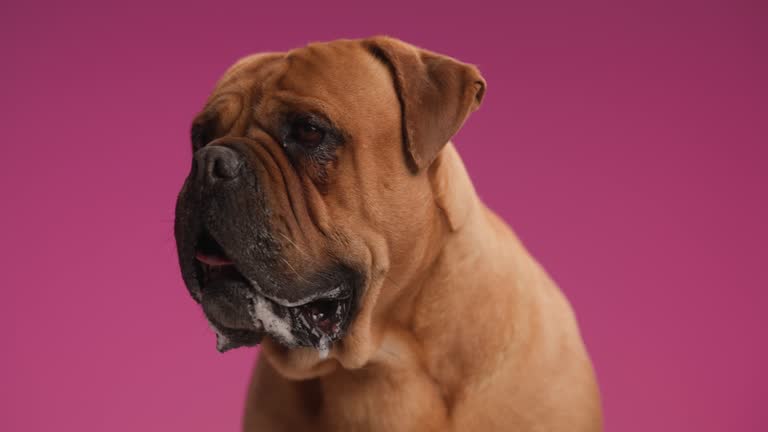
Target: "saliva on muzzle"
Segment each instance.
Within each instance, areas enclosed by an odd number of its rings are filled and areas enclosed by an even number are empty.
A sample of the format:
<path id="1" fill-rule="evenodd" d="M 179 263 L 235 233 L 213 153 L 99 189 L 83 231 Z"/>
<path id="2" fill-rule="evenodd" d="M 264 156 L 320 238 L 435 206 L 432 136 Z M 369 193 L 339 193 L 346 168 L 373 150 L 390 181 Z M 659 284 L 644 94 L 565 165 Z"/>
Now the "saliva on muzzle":
<path id="1" fill-rule="evenodd" d="M 318 350 L 320 358 L 326 358 L 334 342 L 342 338 L 346 327 L 353 297 L 341 286 L 323 298 L 299 305 L 285 306 L 250 290 L 245 295 L 247 303 L 247 310 L 253 325 L 252 335 L 257 333 L 258 337 L 243 334 L 240 330 L 233 330 L 220 327 L 211 322 L 211 326 L 217 336 L 217 348 L 221 353 L 245 345 L 256 345 L 265 333 L 283 345 L 290 348 L 299 347 L 312 347 Z"/>

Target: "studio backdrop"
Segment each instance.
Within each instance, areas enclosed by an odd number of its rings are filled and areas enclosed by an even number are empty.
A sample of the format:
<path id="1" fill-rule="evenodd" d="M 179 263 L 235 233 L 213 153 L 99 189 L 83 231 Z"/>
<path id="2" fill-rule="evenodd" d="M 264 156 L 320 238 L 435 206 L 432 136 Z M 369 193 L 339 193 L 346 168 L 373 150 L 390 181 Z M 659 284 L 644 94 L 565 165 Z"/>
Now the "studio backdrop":
<path id="1" fill-rule="evenodd" d="M 219 77 L 237 58 L 255 52 L 288 50 L 315 41 L 386 34 L 476 65 L 489 83 L 484 101 L 454 140 L 482 200 L 510 224 L 572 302 L 601 387 L 607 431 L 768 431 L 766 366 L 768 203 L 768 22 L 765 1 L 512 2 L 291 2 L 277 1 L 198 2 L 10 1 L 0 4 L 0 207 L 1 279 L 0 431 L 225 431 L 239 428 L 247 384 L 259 349 L 244 349 L 218 354 L 213 333 L 181 281 L 173 236 L 174 201 L 191 163 L 189 126 Z"/>

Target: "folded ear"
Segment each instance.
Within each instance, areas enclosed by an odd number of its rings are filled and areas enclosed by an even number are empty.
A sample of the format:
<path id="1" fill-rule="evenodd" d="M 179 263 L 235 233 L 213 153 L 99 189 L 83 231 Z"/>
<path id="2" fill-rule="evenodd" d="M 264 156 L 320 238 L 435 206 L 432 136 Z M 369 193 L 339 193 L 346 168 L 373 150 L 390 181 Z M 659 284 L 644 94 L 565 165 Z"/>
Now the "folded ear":
<path id="1" fill-rule="evenodd" d="M 422 49 L 390 37 L 378 36 L 363 41 L 364 46 L 376 57 L 388 66 L 394 78 L 394 84 L 400 101 L 403 121 L 403 138 L 406 152 L 410 161 L 410 167 L 417 172 L 429 166 L 442 148 L 460 128 L 470 113 L 478 108 L 485 93 L 486 83 L 476 67 L 458 61 L 452 58 Z"/>

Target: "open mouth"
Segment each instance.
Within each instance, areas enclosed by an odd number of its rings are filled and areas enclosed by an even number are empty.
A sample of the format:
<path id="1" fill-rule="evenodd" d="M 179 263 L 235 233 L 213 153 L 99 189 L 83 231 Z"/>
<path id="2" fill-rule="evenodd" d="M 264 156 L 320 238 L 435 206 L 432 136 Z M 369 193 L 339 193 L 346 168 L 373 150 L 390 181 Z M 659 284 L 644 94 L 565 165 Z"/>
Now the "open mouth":
<path id="1" fill-rule="evenodd" d="M 256 282 L 245 277 L 238 269 L 235 263 L 208 231 L 204 230 L 197 238 L 195 250 L 195 268 L 198 282 L 202 290 L 202 302 L 204 310 L 217 334 L 217 347 L 221 352 L 241 346 L 251 346 L 259 343 L 263 334 L 268 334 L 287 347 L 304 346 L 317 348 L 322 358 L 327 355 L 333 342 L 342 338 L 350 322 L 357 282 L 354 272 L 342 267 L 330 272 L 323 272 L 334 276 L 323 278 L 323 283 L 309 296 L 294 302 L 265 295 Z"/>

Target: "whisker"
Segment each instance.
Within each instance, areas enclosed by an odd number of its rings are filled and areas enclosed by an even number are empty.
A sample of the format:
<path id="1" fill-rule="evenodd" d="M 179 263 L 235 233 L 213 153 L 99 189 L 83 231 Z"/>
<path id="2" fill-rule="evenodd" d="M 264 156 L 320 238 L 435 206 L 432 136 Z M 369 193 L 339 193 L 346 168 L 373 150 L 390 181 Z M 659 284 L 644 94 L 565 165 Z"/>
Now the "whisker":
<path id="1" fill-rule="evenodd" d="M 309 257 L 309 254 L 305 251 L 296 243 L 285 234 L 282 232 L 278 231 L 278 233 L 297 249 L 297 250 L 305 256 Z"/>
<path id="2" fill-rule="evenodd" d="M 296 275 L 299 279 L 306 283 L 310 282 L 300 274 L 290 263 L 290 262 L 283 257 L 279 257 Z"/>

